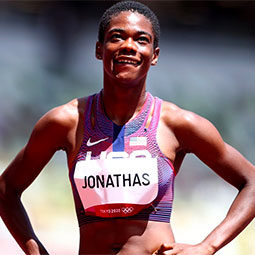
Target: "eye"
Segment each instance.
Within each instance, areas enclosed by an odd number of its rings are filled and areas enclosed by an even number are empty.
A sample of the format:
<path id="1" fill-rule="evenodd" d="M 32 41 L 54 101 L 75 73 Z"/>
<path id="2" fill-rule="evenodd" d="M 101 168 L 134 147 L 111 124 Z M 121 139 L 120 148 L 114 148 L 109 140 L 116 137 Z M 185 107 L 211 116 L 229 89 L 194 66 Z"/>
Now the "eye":
<path id="1" fill-rule="evenodd" d="M 110 38 L 112 41 L 117 41 L 121 39 L 122 39 L 122 38 L 121 34 L 115 34 L 117 33 L 113 34 L 112 34 Z"/>
<path id="2" fill-rule="evenodd" d="M 137 40 L 139 43 L 144 44 L 149 43 L 150 42 L 149 38 L 148 38 L 145 36 L 140 36 Z"/>

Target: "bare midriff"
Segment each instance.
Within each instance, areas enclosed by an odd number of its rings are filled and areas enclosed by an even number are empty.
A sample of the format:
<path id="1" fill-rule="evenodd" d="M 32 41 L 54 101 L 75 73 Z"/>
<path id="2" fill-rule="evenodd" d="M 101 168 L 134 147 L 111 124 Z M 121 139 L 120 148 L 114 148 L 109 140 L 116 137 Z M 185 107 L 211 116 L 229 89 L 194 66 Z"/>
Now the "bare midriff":
<path id="1" fill-rule="evenodd" d="M 96 254 L 127 255 L 131 254 L 148 255 L 154 254 L 159 249 L 162 244 L 174 243 L 174 238 L 171 227 L 169 223 L 151 221 L 139 220 L 115 219 L 114 220 L 110 220 L 86 224 L 80 227 L 80 245 L 79 254 L 82 255 Z"/>

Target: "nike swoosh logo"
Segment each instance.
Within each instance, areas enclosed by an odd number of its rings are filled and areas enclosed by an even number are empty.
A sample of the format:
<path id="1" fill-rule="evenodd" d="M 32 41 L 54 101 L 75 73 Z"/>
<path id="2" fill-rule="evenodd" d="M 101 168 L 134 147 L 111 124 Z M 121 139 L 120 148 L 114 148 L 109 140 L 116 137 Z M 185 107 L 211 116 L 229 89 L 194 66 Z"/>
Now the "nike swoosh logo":
<path id="1" fill-rule="evenodd" d="M 87 142 L 87 146 L 90 147 L 100 143 L 110 138 L 108 137 L 104 138 L 93 142 L 91 142 L 91 136 Z"/>

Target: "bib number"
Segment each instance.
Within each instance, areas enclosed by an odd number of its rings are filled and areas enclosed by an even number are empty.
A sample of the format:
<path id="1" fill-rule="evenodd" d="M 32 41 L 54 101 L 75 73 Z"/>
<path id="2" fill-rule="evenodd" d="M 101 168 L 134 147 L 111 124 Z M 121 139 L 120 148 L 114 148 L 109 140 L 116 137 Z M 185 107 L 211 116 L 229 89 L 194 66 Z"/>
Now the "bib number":
<path id="1" fill-rule="evenodd" d="M 74 179 L 81 201 L 86 212 L 96 216 L 105 217 L 124 217 L 134 215 L 144 208 L 151 204 L 158 194 L 158 179 L 157 158 L 142 158 L 116 158 L 78 161 L 75 168 Z"/>

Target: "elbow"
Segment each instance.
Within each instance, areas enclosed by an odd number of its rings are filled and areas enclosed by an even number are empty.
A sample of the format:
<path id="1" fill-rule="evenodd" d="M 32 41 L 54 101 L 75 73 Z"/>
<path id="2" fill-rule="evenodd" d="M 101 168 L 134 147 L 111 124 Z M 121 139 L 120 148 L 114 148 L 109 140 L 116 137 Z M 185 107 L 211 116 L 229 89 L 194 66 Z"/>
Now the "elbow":
<path id="1" fill-rule="evenodd" d="M 3 207 L 8 204 L 12 202 L 11 201 L 15 200 L 20 199 L 21 194 L 20 194 L 12 188 L 12 186 L 7 182 L 2 174 L 1 176 L 0 174 L 0 209 L 2 212 Z"/>
<path id="2" fill-rule="evenodd" d="M 255 169 L 254 167 L 254 171 L 251 172 L 251 175 L 250 173 L 247 179 L 246 177 L 246 181 L 239 187 L 239 191 L 240 191 L 245 188 L 249 189 L 251 194 L 255 197 Z"/>
<path id="3" fill-rule="evenodd" d="M 6 186 L 2 175 L 0 175 L 0 200 L 1 202 L 4 198 L 4 196 L 6 188 L 5 189 Z"/>
<path id="4" fill-rule="evenodd" d="M 252 187 L 253 190 L 255 190 L 255 166 L 253 166 L 251 173 L 248 179 L 248 185 Z"/>
<path id="5" fill-rule="evenodd" d="M 254 172 L 253 176 L 249 181 L 248 185 L 251 189 L 255 197 L 255 174 Z"/>
<path id="6" fill-rule="evenodd" d="M 2 175 L 0 175 L 0 211 L 1 213 L 5 200 L 6 202 L 6 197 L 5 193 L 6 195 L 5 189 L 6 191 L 5 184 L 5 183 L 3 179 Z"/>

